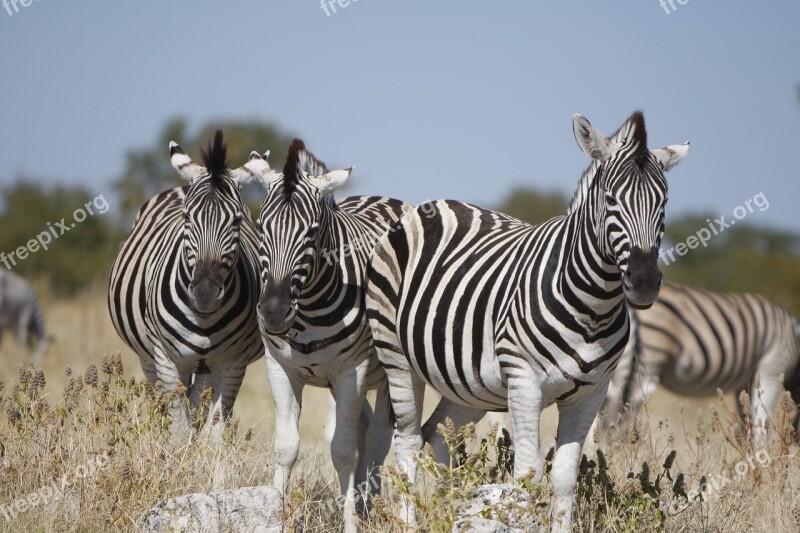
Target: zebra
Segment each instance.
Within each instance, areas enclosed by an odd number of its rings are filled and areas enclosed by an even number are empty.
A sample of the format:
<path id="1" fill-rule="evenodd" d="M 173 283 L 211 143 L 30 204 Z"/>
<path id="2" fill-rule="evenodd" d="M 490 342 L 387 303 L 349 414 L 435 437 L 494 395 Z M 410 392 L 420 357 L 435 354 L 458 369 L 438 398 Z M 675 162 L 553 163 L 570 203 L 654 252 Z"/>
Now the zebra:
<path id="1" fill-rule="evenodd" d="M 269 183 L 258 224 L 261 235 L 259 252 L 262 286 L 258 309 L 259 324 L 266 349 L 268 379 L 276 409 L 275 443 L 276 463 L 273 484 L 284 494 L 299 450 L 298 422 L 304 385 L 330 388 L 335 401 L 336 425 L 331 443 L 332 460 L 339 477 L 346 531 L 356 531 L 356 507 L 365 512 L 362 491 L 380 490 L 380 478 L 367 470 L 382 463 L 391 444 L 392 432 L 387 385 L 384 373 L 377 360 L 365 312 L 363 287 L 368 256 L 376 240 L 394 225 L 412 206 L 398 200 L 374 196 L 345 197 L 335 201 L 332 193 L 346 181 L 353 169 L 331 171 L 307 150 L 303 141 L 296 139 L 291 144 L 283 172 Z M 374 416 L 365 397 L 367 389 L 377 389 L 378 393 Z"/>
<path id="2" fill-rule="evenodd" d="M 633 113 L 614 136 L 606 138 L 581 115 L 573 116 L 573 130 L 579 146 L 593 161 L 581 178 L 567 213 L 535 227 L 503 214 L 457 201 L 439 199 L 404 216 L 397 231 L 388 232 L 376 243 L 367 272 L 367 311 L 379 359 L 387 374 L 393 411 L 396 418 L 395 445 L 397 465 L 413 484 L 416 476 L 415 456 L 424 440 L 433 441 L 437 460 L 445 459 L 441 438 L 434 437 L 437 425 L 449 417 L 458 427 L 481 418 L 485 411 L 508 411 L 516 444 L 514 478 L 532 477 L 536 483 L 543 477 L 539 430 L 540 412 L 555 401 L 560 413 L 556 451 L 550 475 L 554 492 L 553 531 L 569 531 L 581 446 L 602 401 L 611 372 L 629 337 L 627 305 L 645 308 L 655 299 L 662 281 L 656 257 L 663 231 L 667 186 L 664 175 L 686 155 L 689 143 L 649 151 L 643 114 Z M 421 428 L 422 401 L 425 383 L 443 395 L 429 421 Z M 404 498 L 401 515 L 412 524 L 416 521 L 414 506 Z"/>
<path id="3" fill-rule="evenodd" d="M 29 350 L 31 363 L 35 366 L 41 365 L 43 353 L 49 341 L 46 335 L 44 318 L 38 303 L 37 295 L 31 285 L 21 277 L 4 268 L 0 268 L 0 342 L 5 329 L 12 329 L 17 345 L 21 348 Z"/>
<path id="4" fill-rule="evenodd" d="M 263 156 L 252 156 L 246 166 L 229 171 L 222 132 L 217 130 L 213 142 L 202 153 L 202 166 L 193 162 L 177 143 L 170 142 L 170 159 L 173 166 L 189 185 L 164 191 L 147 201 L 139 211 L 130 234 L 124 241 L 111 270 L 108 297 L 108 307 L 115 328 L 123 341 L 137 353 L 146 378 L 167 392 L 181 385 L 186 387 L 192 407 L 196 407 L 204 390 L 210 386 L 213 390 L 212 404 L 202 431 L 206 434 L 218 419 L 228 422 L 247 366 L 264 355 L 256 318 L 256 306 L 260 288 L 258 273 L 258 237 L 248 209 L 243 203 L 239 190 L 245 184 L 273 173 Z M 179 394 L 171 404 L 173 434 L 182 435 L 192 426 L 191 414 Z M 216 434 L 224 424 L 216 424 Z"/>
<path id="5" fill-rule="evenodd" d="M 749 388 L 752 414 L 752 432 L 757 442 L 763 443 L 766 436 L 766 423 L 783 386 L 790 391 L 795 404 L 800 403 L 800 321 L 785 309 L 756 294 L 731 294 L 714 292 L 666 282 L 650 310 L 633 310 L 635 343 L 624 354 L 612 380 L 607 397 L 602 406 L 598 426 L 605 429 L 620 416 L 622 424 L 630 423 L 659 383 L 676 394 L 695 397 L 713 396 L 718 388 L 726 392 L 738 392 Z"/>

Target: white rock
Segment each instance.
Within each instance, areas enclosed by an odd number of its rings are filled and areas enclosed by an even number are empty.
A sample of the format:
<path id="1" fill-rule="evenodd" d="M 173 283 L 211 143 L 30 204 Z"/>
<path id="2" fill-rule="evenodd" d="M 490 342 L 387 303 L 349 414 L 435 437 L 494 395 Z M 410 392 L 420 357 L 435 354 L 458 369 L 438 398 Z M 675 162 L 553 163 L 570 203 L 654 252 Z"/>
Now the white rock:
<path id="1" fill-rule="evenodd" d="M 512 484 L 481 485 L 474 493 L 471 502 L 461 509 L 458 514 L 460 519 L 454 524 L 453 533 L 523 533 L 544 530 L 538 520 L 528 512 L 528 496 L 525 491 L 517 488 Z"/>
<path id="2" fill-rule="evenodd" d="M 198 493 L 172 498 L 161 502 L 147 513 L 142 528 L 148 532 L 171 532 L 176 531 L 198 533 L 236 532 L 247 533 L 279 533 L 283 530 L 281 517 L 283 504 L 279 491 L 273 487 L 259 486 L 209 493 Z"/>
<path id="3" fill-rule="evenodd" d="M 517 530 L 512 530 L 498 520 L 493 520 L 482 518 L 459 519 L 454 525 L 452 531 L 454 533 L 510 533 Z"/>

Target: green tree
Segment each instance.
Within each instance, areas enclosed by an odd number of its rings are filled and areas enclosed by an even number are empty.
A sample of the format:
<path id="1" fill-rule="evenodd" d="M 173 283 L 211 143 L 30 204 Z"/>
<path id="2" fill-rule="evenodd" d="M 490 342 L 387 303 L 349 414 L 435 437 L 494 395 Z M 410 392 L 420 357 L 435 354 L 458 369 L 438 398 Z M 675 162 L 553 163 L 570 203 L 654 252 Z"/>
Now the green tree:
<path id="1" fill-rule="evenodd" d="M 126 156 L 127 161 L 125 171 L 114 181 L 114 189 L 118 196 L 121 221 L 125 227 L 129 227 L 137 211 L 145 201 L 166 189 L 185 184 L 171 166 L 168 155 L 168 147 L 170 140 L 179 143 L 195 161 L 199 162 L 200 152 L 212 138 L 216 129 L 221 129 L 224 134 L 231 166 L 236 167 L 246 162 L 253 149 L 261 153 L 267 150 L 271 152 L 269 160 L 272 167 L 281 170 L 291 138 L 274 126 L 256 121 L 243 122 L 237 121 L 226 121 L 204 124 L 194 135 L 188 132 L 186 119 L 176 118 L 168 122 L 150 146 L 129 151 Z M 244 195 L 251 203 L 263 195 L 263 190 L 256 185 Z"/>
<path id="2" fill-rule="evenodd" d="M 2 190 L 3 208 L 0 212 L 0 249 L 2 264 L 1 268 L 8 268 L 25 277 L 47 277 L 54 292 L 61 295 L 67 295 L 73 293 L 96 279 L 107 276 L 120 239 L 118 231 L 107 213 L 109 206 L 105 196 L 92 196 L 85 188 L 60 186 L 53 188 L 47 188 L 27 180 L 22 180 Z M 87 204 L 91 205 L 91 215 Z"/>
<path id="3" fill-rule="evenodd" d="M 760 294 L 792 311 L 800 318 L 800 235 L 787 232 L 746 225 L 738 225 L 708 239 L 706 247 L 701 245 L 682 256 L 674 254 L 675 260 L 661 265 L 662 271 L 667 279 L 685 284 L 723 292 L 751 292 Z M 690 215 L 667 224 L 665 242 L 662 248 L 670 248 L 675 243 L 686 242 L 688 237 L 695 235 L 697 231 L 707 227 L 708 216 Z"/>
<path id="4" fill-rule="evenodd" d="M 519 188 L 512 191 L 506 200 L 501 204 L 499 211 L 532 224 L 538 224 L 557 216 L 566 214 L 568 206 L 568 201 L 566 197 L 557 192 L 543 193 L 528 188 Z"/>

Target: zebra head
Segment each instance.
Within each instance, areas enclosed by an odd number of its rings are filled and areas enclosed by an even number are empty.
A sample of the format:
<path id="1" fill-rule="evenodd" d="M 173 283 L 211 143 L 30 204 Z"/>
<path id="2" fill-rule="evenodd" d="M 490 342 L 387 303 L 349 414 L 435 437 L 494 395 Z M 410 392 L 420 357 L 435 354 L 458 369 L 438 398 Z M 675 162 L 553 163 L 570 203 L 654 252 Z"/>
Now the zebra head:
<path id="1" fill-rule="evenodd" d="M 266 334 L 281 335 L 289 331 L 296 316 L 298 299 L 307 280 L 314 270 L 319 252 L 320 241 L 319 230 L 330 207 L 335 207 L 332 192 L 347 179 L 352 169 L 329 171 L 325 165 L 306 150 L 303 141 L 295 139 L 291 145 L 282 175 L 272 181 L 262 207 L 258 224 L 261 235 L 259 258 L 261 267 L 262 291 L 258 308 L 259 321 Z"/>
<path id="2" fill-rule="evenodd" d="M 239 191 L 245 184 L 268 172 L 269 167 L 263 157 L 254 158 L 245 166 L 235 170 L 228 169 L 227 154 L 222 132 L 217 130 L 214 140 L 202 154 L 203 166 L 194 163 L 176 142 L 170 142 L 170 159 L 173 166 L 190 184 L 185 195 L 183 210 L 182 258 L 189 274 L 188 294 L 192 305 L 196 312 L 203 314 L 212 313 L 218 309 L 225 297 L 225 286 L 238 260 L 240 241 L 240 228 L 243 216 L 249 217 Z"/>
<path id="3" fill-rule="evenodd" d="M 592 127 L 587 119 L 579 115 L 573 116 L 573 130 L 579 146 L 594 161 L 587 173 L 594 178 L 584 191 L 579 190 L 578 196 L 586 194 L 600 253 L 608 263 L 617 265 L 621 274 L 622 290 L 627 301 L 633 308 L 649 308 L 657 296 L 663 279 L 657 263 L 658 253 L 664 229 L 664 211 L 668 196 L 667 183 L 663 174 L 682 160 L 688 151 L 689 143 L 652 150 L 647 149 L 647 136 L 643 114 L 637 110 L 610 139 Z"/>

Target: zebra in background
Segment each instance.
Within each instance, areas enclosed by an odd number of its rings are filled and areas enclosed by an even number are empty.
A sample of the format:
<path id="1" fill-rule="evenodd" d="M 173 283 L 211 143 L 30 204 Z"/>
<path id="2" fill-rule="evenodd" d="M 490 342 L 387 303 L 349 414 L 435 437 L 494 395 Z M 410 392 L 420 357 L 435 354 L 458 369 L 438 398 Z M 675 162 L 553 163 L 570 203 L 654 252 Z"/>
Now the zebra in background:
<path id="1" fill-rule="evenodd" d="M 352 169 L 331 171 L 308 151 L 302 141 L 294 140 L 290 147 L 283 174 L 270 182 L 258 224 L 261 231 L 260 258 L 262 289 L 258 310 L 259 323 L 267 353 L 268 378 L 276 409 L 275 446 L 277 461 L 273 484 L 283 493 L 299 451 L 298 423 L 304 385 L 330 388 L 335 401 L 336 425 L 331 443 L 331 453 L 344 499 L 345 531 L 356 531 L 356 490 L 363 491 L 370 468 L 381 465 L 391 444 L 392 430 L 388 392 L 385 375 L 377 360 L 365 312 L 363 288 L 368 257 L 374 243 L 412 207 L 398 200 L 371 196 L 348 197 L 334 201 L 333 192 L 345 182 Z M 368 389 L 378 389 L 374 416 L 365 396 Z M 369 489 L 379 490 L 380 478 L 370 476 Z M 357 503 L 363 512 L 363 498 Z"/>
<path id="2" fill-rule="evenodd" d="M 385 234 L 375 246 L 368 271 L 367 310 L 379 358 L 387 373 L 396 425 L 395 444 L 397 464 L 413 484 L 416 476 L 415 456 L 424 439 L 432 439 L 437 426 L 449 416 L 457 427 L 481 418 L 485 411 L 509 411 L 515 443 L 515 479 L 532 475 L 535 483 L 543 478 L 539 428 L 541 410 L 555 402 L 559 410 L 557 448 L 551 472 L 554 495 L 552 522 L 554 531 L 570 531 L 581 446 L 604 397 L 608 380 L 629 337 L 627 305 L 647 308 L 655 298 L 662 282 L 656 256 L 663 231 L 667 186 L 663 173 L 682 160 L 689 144 L 649 151 L 643 115 L 636 111 L 609 140 L 580 115 L 573 117 L 573 129 L 580 148 L 594 160 L 581 178 L 567 215 L 533 226 L 500 213 L 455 201 L 441 200 L 419 208 L 402 219 L 398 230 Z M 443 395 L 431 418 L 421 427 L 422 401 L 426 383 Z M 412 505 L 404 498 L 403 516 L 413 523 L 416 515 Z M 438 460 L 447 458 L 440 437 L 435 441 Z"/>
<path id="3" fill-rule="evenodd" d="M 42 362 L 42 356 L 48 342 L 45 331 L 45 325 L 43 315 L 40 309 L 35 291 L 24 279 L 4 268 L 0 268 L 0 342 L 5 328 L 13 331 L 17 345 L 21 348 L 29 350 L 32 364 L 39 367 Z"/>
<path id="4" fill-rule="evenodd" d="M 212 403 L 204 430 L 209 428 L 218 418 L 228 421 L 247 366 L 262 356 L 263 349 L 256 319 L 256 307 L 260 286 L 258 274 L 258 238 L 249 211 L 242 201 L 239 190 L 245 184 L 273 173 L 265 159 L 256 155 L 242 168 L 229 171 L 222 131 L 217 131 L 213 143 L 202 154 L 203 166 L 194 163 L 176 143 L 170 143 L 171 164 L 190 185 L 168 190 L 150 199 L 139 211 L 130 234 L 124 242 L 111 270 L 108 298 L 109 311 L 118 334 L 139 356 L 144 374 L 151 383 L 160 383 L 163 390 L 171 391 L 181 384 L 187 388 L 194 408 L 203 391 L 210 386 L 213 390 Z M 178 396 L 171 405 L 174 433 L 182 434 L 192 425 L 190 413 Z M 223 425 L 217 424 L 217 434 Z"/>
<path id="5" fill-rule="evenodd" d="M 636 343 L 624 355 L 612 381 L 598 421 L 602 429 L 621 417 L 621 423 L 630 423 L 659 383 L 676 394 L 695 397 L 713 396 L 717 389 L 736 393 L 745 389 L 750 390 L 754 437 L 762 443 L 766 437 L 766 423 L 783 387 L 790 391 L 795 404 L 800 403 L 800 322 L 785 309 L 755 294 L 725 294 L 666 283 L 650 310 L 634 310 Z"/>

